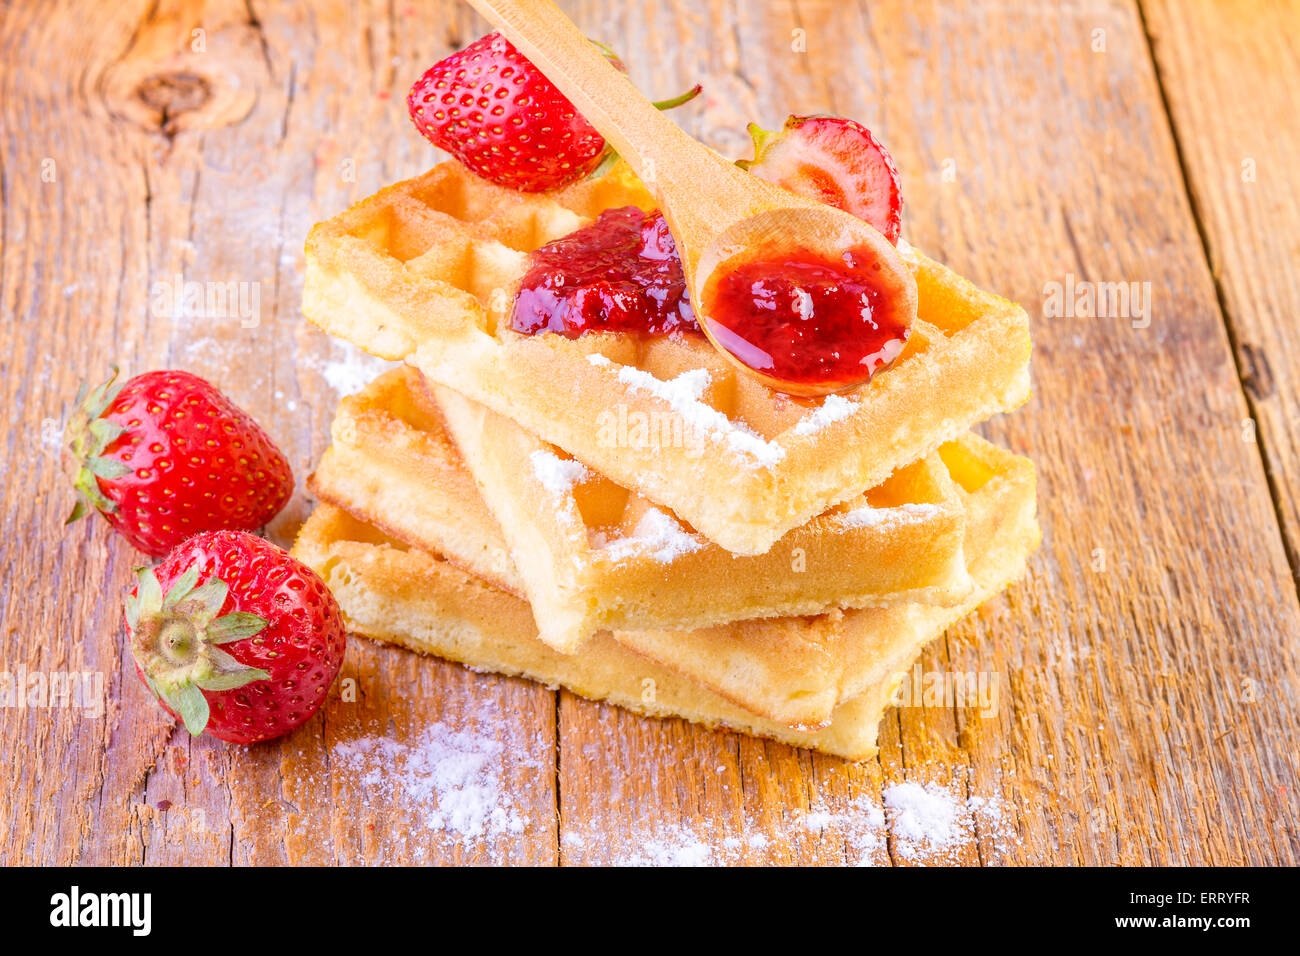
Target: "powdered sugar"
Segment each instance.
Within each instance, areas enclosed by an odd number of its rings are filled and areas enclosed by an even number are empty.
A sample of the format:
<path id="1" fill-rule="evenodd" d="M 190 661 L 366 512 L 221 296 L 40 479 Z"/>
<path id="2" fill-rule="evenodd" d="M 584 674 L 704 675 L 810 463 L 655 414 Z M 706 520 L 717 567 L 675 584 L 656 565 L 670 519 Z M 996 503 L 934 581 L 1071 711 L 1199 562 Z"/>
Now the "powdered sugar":
<path id="1" fill-rule="evenodd" d="M 894 853 L 896 857 L 909 860 L 924 859 L 934 862 L 946 862 L 974 841 L 977 824 L 997 843 L 1006 838 L 1001 804 L 996 800 L 976 796 L 964 799 L 935 784 L 922 785 L 905 781 L 885 789 L 883 797 L 894 839 Z"/>
<path id="2" fill-rule="evenodd" d="M 704 544 L 698 537 L 687 532 L 683 526 L 669 514 L 651 507 L 641 517 L 630 536 L 607 536 L 604 532 L 593 531 L 590 537 L 592 546 L 601 551 L 612 561 L 620 561 L 633 557 L 647 558 L 666 563 L 702 548 Z"/>
<path id="3" fill-rule="evenodd" d="M 795 435 L 805 436 L 815 434 L 831 424 L 848 417 L 860 408 L 859 403 L 837 395 L 830 395 L 823 402 L 821 406 L 798 422 L 792 430 Z"/>
<path id="4" fill-rule="evenodd" d="M 867 866 L 886 861 L 886 818 L 880 806 L 869 796 L 862 796 L 850 802 L 844 810 L 834 811 L 828 809 L 814 810 L 805 815 L 802 821 L 804 829 L 817 833 L 836 831 L 843 835 L 849 864 L 857 866 Z"/>
<path id="5" fill-rule="evenodd" d="M 425 729 L 415 743 L 410 745 L 379 737 L 366 737 L 336 744 L 331 751 L 332 763 L 357 775 L 364 789 L 383 794 L 399 794 L 414 805 L 427 828 L 454 838 L 480 838 L 523 833 L 530 822 L 510 797 L 502 778 L 503 743 L 437 722 Z"/>
<path id="6" fill-rule="evenodd" d="M 547 491 L 558 498 L 565 498 L 571 495 L 574 486 L 584 480 L 589 475 L 586 467 L 581 463 L 572 459 L 563 459 L 547 449 L 539 449 L 532 452 L 529 457 L 534 475 Z"/>
<path id="7" fill-rule="evenodd" d="M 653 772 L 653 768 L 627 768 L 602 779 L 610 794 L 610 806 L 564 821 L 560 851 L 566 863 L 644 866 L 710 866 L 765 862 L 773 850 L 798 862 L 828 861 L 868 867 L 900 861 L 938 865 L 969 861 L 998 862 L 1014 839 L 1002 801 L 992 797 L 963 795 L 936 783 L 898 782 L 885 787 L 880 799 L 868 792 L 849 798 L 815 795 L 806 807 L 792 806 L 762 818 L 704 817 L 682 820 L 654 811 L 625 814 L 620 796 L 644 785 L 623 776 Z M 549 738 L 531 740 L 491 726 L 497 711 L 471 706 L 465 723 L 436 721 L 405 741 L 377 735 L 338 742 L 330 750 L 331 773 L 358 786 L 361 809 L 386 816 L 412 836 L 409 845 L 417 859 L 426 858 L 437 844 L 459 847 L 471 855 L 489 849 L 493 860 L 513 857 L 512 849 L 537 838 L 536 827 L 548 828 L 551 819 L 532 819 L 522 797 L 529 788 L 517 774 L 521 768 L 538 781 L 553 767 Z"/>
<path id="8" fill-rule="evenodd" d="M 665 402 L 692 428 L 727 446 L 733 451 L 753 459 L 758 466 L 771 467 L 784 457 L 784 449 L 766 440 L 741 423 L 736 423 L 701 399 L 711 380 L 707 369 L 691 369 L 669 380 L 662 380 L 643 370 L 630 366 L 620 366 L 618 379 L 631 389 L 648 393 Z M 588 362 L 599 367 L 614 365 L 606 356 L 594 353 L 588 356 Z"/>
<path id="9" fill-rule="evenodd" d="M 816 847 L 835 846 L 847 865 L 864 866 L 884 865 L 897 860 L 926 864 L 950 864 L 970 857 L 978 835 L 997 852 L 1010 842 L 999 800 L 981 797 L 963 798 L 938 785 L 903 782 L 885 788 L 882 802 L 868 793 L 834 805 L 816 798 L 808 809 L 791 809 L 761 828 L 742 820 L 739 830 L 704 818 L 686 824 L 646 818 L 634 823 L 633 832 L 615 843 L 620 849 L 608 854 L 609 835 L 593 820 L 582 830 L 567 830 L 561 843 L 569 862 L 640 866 L 710 866 L 760 862 L 764 851 L 773 846 L 787 847 L 797 860 L 809 861 Z"/>
<path id="10" fill-rule="evenodd" d="M 633 848 L 617 856 L 609 864 L 615 866 L 651 867 L 656 866 L 691 867 L 707 866 L 719 862 L 711 843 L 684 826 L 665 827 L 653 836 L 637 842 Z M 577 849 L 589 842 L 576 832 L 571 831 L 565 834 L 564 843 L 568 849 Z"/>
<path id="11" fill-rule="evenodd" d="M 44 448 L 52 450 L 61 450 L 63 445 L 64 422 L 57 418 L 44 418 L 41 424 L 41 443 Z"/>
<path id="12" fill-rule="evenodd" d="M 835 515 L 836 522 L 842 527 L 869 527 L 882 525 L 925 521 L 937 515 L 940 510 L 937 505 L 925 503 L 909 503 L 889 508 L 878 508 L 863 506 Z"/>
<path id="13" fill-rule="evenodd" d="M 895 245 L 896 249 L 900 256 L 906 263 L 914 268 L 918 266 L 920 262 L 920 254 L 913 246 L 900 236 Z"/>
<path id="14" fill-rule="evenodd" d="M 360 391 L 381 374 L 389 369 L 396 367 L 398 363 L 388 361 L 372 356 L 345 342 L 332 340 L 335 350 L 342 353 L 339 357 L 314 363 L 328 385 L 340 396 L 350 395 Z"/>

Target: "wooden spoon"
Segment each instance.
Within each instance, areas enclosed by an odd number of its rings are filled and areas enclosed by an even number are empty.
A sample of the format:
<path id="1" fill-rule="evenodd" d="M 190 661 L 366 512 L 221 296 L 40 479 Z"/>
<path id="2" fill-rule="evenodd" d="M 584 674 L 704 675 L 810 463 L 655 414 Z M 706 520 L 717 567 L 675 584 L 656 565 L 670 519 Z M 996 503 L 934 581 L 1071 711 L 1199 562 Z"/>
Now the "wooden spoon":
<path id="1" fill-rule="evenodd" d="M 916 314 L 917 291 L 914 278 L 892 244 L 873 226 L 846 212 L 793 193 L 746 172 L 686 134 L 651 104 L 633 85 L 550 0 L 468 0 L 486 18 L 547 76 L 630 165 L 658 202 L 672 231 L 702 329 L 729 360 L 775 389 L 813 396 L 842 388 L 843 384 L 794 383 L 775 379 L 743 363 L 715 338 L 703 309 L 706 284 L 718 267 L 761 250 L 765 257 L 794 252 L 835 262 L 850 248 L 866 253 L 890 311 L 908 326 Z"/>

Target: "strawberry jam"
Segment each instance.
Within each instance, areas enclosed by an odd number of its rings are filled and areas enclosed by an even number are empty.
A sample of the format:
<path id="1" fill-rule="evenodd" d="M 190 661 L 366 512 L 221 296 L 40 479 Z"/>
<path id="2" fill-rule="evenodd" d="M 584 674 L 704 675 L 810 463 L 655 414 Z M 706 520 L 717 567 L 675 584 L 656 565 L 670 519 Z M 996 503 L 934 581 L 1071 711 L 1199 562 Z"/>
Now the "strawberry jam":
<path id="1" fill-rule="evenodd" d="M 909 330 L 909 318 L 896 307 L 897 297 L 890 294 L 874 254 L 868 249 L 849 249 L 836 261 L 794 251 L 724 263 L 714 272 L 702 294 L 706 305 L 706 330 L 713 341 L 742 364 L 779 387 L 805 394 L 822 394 L 859 385 L 893 363 L 902 352 Z"/>
<path id="2" fill-rule="evenodd" d="M 514 304 L 510 328 L 522 333 L 553 332 L 572 338 L 589 331 L 602 331 L 659 334 L 700 330 L 685 285 L 681 262 L 663 215 L 629 206 L 604 211 L 592 224 L 534 251 Z"/>

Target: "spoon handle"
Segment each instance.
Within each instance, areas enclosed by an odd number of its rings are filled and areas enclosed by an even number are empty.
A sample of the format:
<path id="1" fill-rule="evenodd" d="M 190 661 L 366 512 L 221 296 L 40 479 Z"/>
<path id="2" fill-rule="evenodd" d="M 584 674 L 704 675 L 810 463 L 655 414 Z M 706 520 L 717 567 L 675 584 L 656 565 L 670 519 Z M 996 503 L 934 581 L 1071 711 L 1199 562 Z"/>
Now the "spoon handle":
<path id="1" fill-rule="evenodd" d="M 689 179 L 690 159 L 699 162 L 699 152 L 708 152 L 660 112 L 637 90 L 625 73 L 617 70 L 588 38 L 549 0 L 468 0 L 471 5 L 487 19 L 551 80 L 657 195 L 662 195 L 662 189 Z"/>

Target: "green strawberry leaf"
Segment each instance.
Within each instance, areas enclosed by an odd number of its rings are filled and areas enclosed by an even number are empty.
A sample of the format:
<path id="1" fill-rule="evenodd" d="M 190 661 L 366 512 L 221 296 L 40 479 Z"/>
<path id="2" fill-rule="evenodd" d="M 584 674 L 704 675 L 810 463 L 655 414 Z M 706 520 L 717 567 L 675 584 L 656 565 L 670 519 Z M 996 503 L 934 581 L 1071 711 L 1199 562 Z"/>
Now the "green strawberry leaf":
<path id="1" fill-rule="evenodd" d="M 209 704 L 201 689 L 194 684 L 186 683 L 162 693 L 163 700 L 182 718 L 188 731 L 194 736 L 200 735 L 207 726 L 210 716 Z"/>
<path id="2" fill-rule="evenodd" d="M 130 473 L 132 469 L 124 463 L 113 459 L 101 457 L 90 457 L 84 460 L 84 468 L 97 476 L 106 480 L 113 480 Z"/>
<path id="3" fill-rule="evenodd" d="M 196 678 L 195 683 L 203 689 L 216 691 L 234 689 L 259 680 L 267 680 L 271 677 L 266 670 L 245 665 L 226 652 L 215 647 L 209 647 L 205 652 L 205 660 L 212 669 L 209 674 Z"/>
<path id="4" fill-rule="evenodd" d="M 265 680 L 270 678 L 267 672 L 251 668 L 250 676 L 246 676 L 239 674 L 216 674 L 210 677 L 196 679 L 194 684 L 204 690 L 216 692 L 235 689 L 257 680 Z"/>
<path id="5" fill-rule="evenodd" d="M 162 605 L 164 609 L 172 609 L 181 601 L 188 597 L 195 588 L 197 584 L 200 572 L 199 562 L 195 561 L 181 576 L 174 580 L 167 592 Z"/>
<path id="6" fill-rule="evenodd" d="M 132 593 L 127 595 L 124 613 L 126 621 L 133 632 L 138 628 L 139 616 L 139 600 L 137 594 Z"/>
<path id="7" fill-rule="evenodd" d="M 83 464 L 74 483 L 74 488 L 77 494 L 81 508 L 80 512 L 74 507 L 74 515 L 68 518 L 69 523 L 85 515 L 89 508 L 94 508 L 106 514 L 113 513 L 117 508 L 117 503 L 109 499 L 103 494 L 93 474 Z"/>
<path id="8" fill-rule="evenodd" d="M 256 635 L 268 625 L 268 621 L 260 616 L 247 612 L 232 612 L 217 619 L 207 626 L 206 633 L 208 642 L 217 645 L 228 643 Z"/>
<path id="9" fill-rule="evenodd" d="M 125 432 L 125 427 L 115 422 L 101 418 L 96 418 L 90 422 L 88 429 L 95 440 L 95 451 L 100 452 Z"/>
<path id="10" fill-rule="evenodd" d="M 152 569 L 142 567 L 137 569 L 137 593 L 138 597 L 137 606 L 137 611 L 140 616 L 155 616 L 161 613 L 163 603 L 162 598 L 161 587 L 155 574 Z"/>
<path id="11" fill-rule="evenodd" d="M 219 578 L 214 578 L 195 588 L 183 598 L 187 611 L 202 619 L 200 623 L 209 621 L 219 613 L 226 599 L 229 590 L 227 584 Z"/>
<path id="12" fill-rule="evenodd" d="M 658 101 L 654 101 L 652 104 L 655 108 L 661 111 L 665 111 L 673 109 L 694 99 L 702 92 L 702 84 L 698 84 L 680 94 L 670 98 Z"/>

